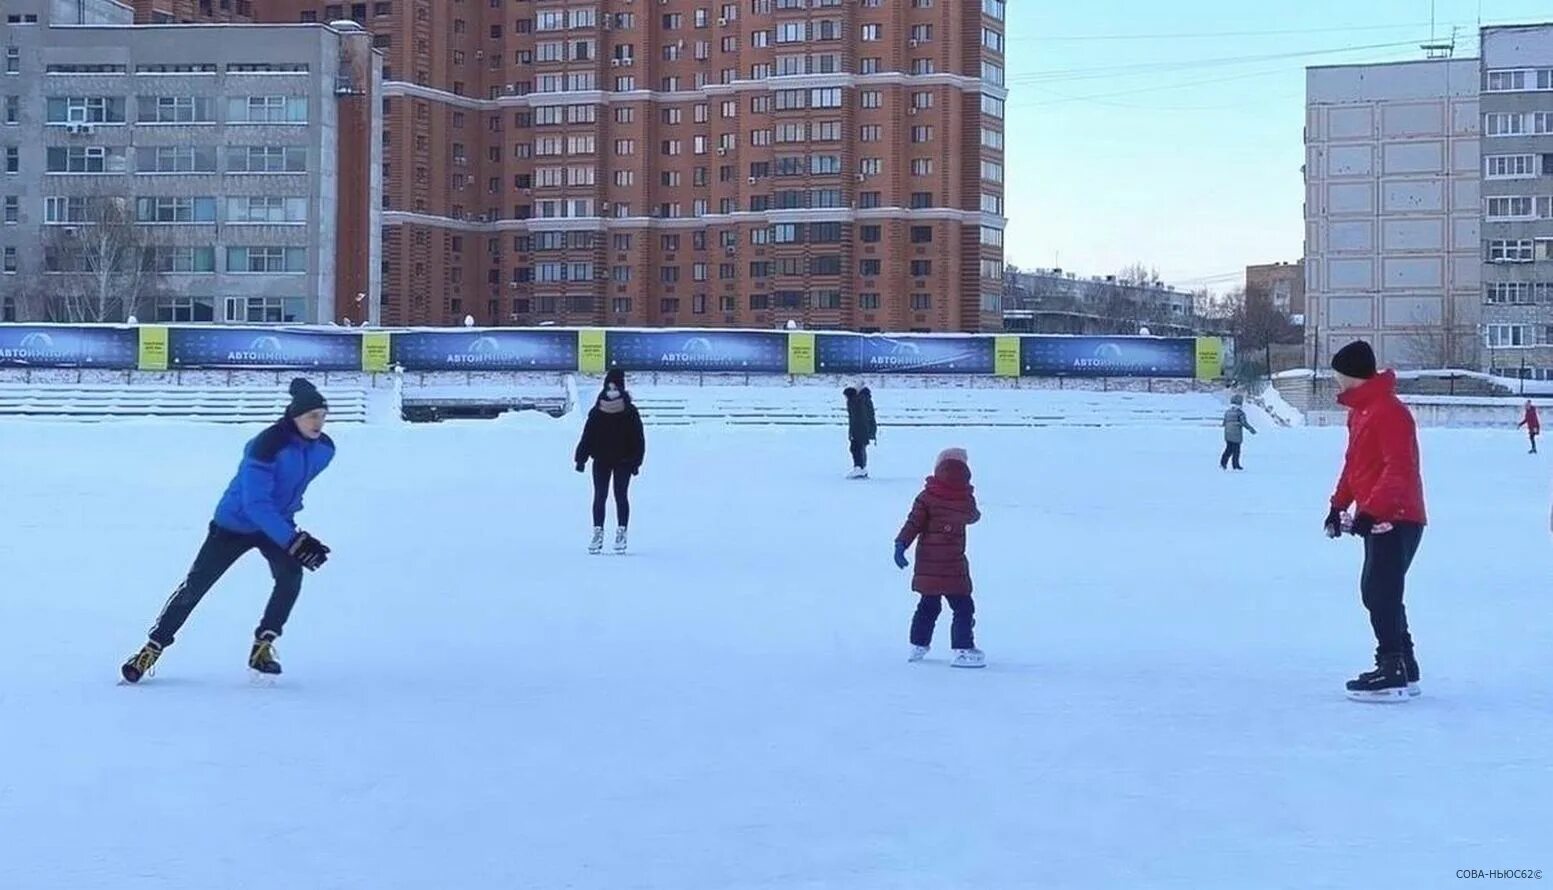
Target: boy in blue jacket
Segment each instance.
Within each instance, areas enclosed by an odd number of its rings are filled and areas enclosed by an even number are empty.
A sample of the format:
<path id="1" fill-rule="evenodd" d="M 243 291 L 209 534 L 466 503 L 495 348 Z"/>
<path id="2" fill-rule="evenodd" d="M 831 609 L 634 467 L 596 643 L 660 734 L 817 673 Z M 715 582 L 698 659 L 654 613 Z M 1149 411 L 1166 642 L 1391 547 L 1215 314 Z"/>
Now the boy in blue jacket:
<path id="1" fill-rule="evenodd" d="M 126 682 L 136 683 L 149 672 L 203 597 L 238 559 L 255 548 L 269 561 L 275 585 L 256 631 L 248 665 L 256 672 L 273 675 L 282 673 L 274 648 L 301 590 L 302 569 L 315 570 L 323 565 L 331 550 L 294 524 L 294 517 L 303 508 L 303 497 L 310 482 L 330 464 L 336 448 L 323 430 L 328 406 L 322 394 L 306 379 L 298 377 L 290 385 L 291 400 L 284 417 L 247 443 L 239 469 L 219 502 L 206 539 L 187 576 L 166 603 L 149 634 L 149 641 L 120 668 Z"/>

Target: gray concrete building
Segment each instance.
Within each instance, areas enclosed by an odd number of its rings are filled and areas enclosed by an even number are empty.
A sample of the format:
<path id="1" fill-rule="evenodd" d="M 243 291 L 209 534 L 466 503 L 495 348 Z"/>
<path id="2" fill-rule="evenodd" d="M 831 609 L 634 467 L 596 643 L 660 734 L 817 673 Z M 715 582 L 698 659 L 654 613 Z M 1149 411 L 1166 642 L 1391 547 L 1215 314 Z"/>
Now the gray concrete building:
<path id="1" fill-rule="evenodd" d="M 1196 316 L 1195 295 L 1159 282 L 1132 282 L 1120 280 L 1116 275 L 1082 276 L 1059 269 L 1012 269 L 1005 269 L 1003 298 L 1005 331 L 1024 333 L 1097 334 L 1135 334 L 1146 328 L 1155 334 L 1188 335 L 1200 330 L 1200 321 Z"/>
<path id="2" fill-rule="evenodd" d="M 0 29 L 6 64 L 0 78 L 3 223 L 0 227 L 0 303 L 6 320 L 119 320 L 133 314 L 142 321 L 264 323 L 377 322 L 381 287 L 381 59 L 365 30 L 349 22 L 329 25 L 134 25 L 131 7 L 108 0 L 7 0 Z"/>
<path id="3" fill-rule="evenodd" d="M 1498 375 L 1553 379 L 1553 24 L 1483 28 L 1481 89 L 1483 176 L 1483 328 L 1487 367 Z"/>
<path id="4" fill-rule="evenodd" d="M 1399 368 L 1481 366 L 1482 239 L 1479 67 L 1478 59 L 1434 59 L 1400 63 L 1318 67 L 1307 70 L 1305 197 L 1306 338 L 1311 360 L 1324 365 L 1332 352 L 1355 338 L 1371 340 L 1383 364 Z"/>

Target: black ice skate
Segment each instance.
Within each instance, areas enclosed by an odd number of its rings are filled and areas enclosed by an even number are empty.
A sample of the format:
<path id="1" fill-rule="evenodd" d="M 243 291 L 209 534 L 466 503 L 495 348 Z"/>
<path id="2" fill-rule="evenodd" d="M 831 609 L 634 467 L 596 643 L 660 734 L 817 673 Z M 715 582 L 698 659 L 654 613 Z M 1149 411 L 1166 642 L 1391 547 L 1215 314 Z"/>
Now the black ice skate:
<path id="1" fill-rule="evenodd" d="M 163 651 L 162 647 L 157 643 L 148 641 L 139 651 L 121 666 L 121 675 L 126 683 L 137 683 L 144 677 L 153 672 L 154 667 Z"/>
<path id="2" fill-rule="evenodd" d="M 273 676 L 282 674 L 282 667 L 275 657 L 277 653 L 274 644 L 277 635 L 268 631 L 261 634 L 256 638 L 251 650 L 249 661 L 249 667 L 258 674 Z"/>
<path id="3" fill-rule="evenodd" d="M 1404 702 L 1410 698 L 1407 667 L 1404 656 L 1397 655 L 1378 656 L 1376 668 L 1360 675 L 1346 684 L 1348 697 L 1356 701 L 1385 703 Z"/>
<path id="4" fill-rule="evenodd" d="M 1420 670 L 1416 658 L 1411 652 L 1403 656 L 1408 684 L 1407 689 L 1409 696 L 1414 697 L 1421 695 L 1420 676 Z"/>

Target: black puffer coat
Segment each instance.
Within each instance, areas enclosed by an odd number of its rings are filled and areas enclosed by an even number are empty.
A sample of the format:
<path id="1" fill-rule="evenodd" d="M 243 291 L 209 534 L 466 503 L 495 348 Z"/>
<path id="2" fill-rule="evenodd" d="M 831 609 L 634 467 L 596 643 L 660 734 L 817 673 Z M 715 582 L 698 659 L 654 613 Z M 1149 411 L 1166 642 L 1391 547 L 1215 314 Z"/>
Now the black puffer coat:
<path id="1" fill-rule="evenodd" d="M 843 391 L 847 403 L 849 434 L 850 440 L 862 442 L 871 442 L 877 439 L 877 422 L 870 389 L 866 386 L 859 389 L 849 387 Z"/>

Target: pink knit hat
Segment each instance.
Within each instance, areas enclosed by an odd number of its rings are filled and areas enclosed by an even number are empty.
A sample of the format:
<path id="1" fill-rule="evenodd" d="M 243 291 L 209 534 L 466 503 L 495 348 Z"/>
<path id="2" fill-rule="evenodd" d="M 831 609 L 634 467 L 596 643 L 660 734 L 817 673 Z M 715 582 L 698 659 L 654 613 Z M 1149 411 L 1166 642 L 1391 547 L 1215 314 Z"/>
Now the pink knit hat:
<path id="1" fill-rule="evenodd" d="M 948 461 L 956 461 L 968 465 L 968 455 L 965 449 L 957 447 L 951 447 L 940 452 L 935 461 L 935 469 Z"/>

